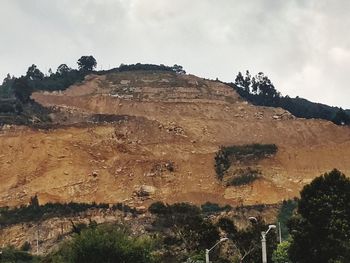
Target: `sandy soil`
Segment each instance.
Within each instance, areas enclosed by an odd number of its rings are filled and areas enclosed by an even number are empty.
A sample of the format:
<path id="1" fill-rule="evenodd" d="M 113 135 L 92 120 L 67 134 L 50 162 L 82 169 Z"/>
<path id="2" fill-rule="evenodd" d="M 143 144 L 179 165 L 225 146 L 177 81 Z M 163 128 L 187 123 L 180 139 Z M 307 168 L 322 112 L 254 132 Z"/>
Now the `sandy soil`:
<path id="1" fill-rule="evenodd" d="M 37 194 L 41 203 L 52 201 L 101 202 L 113 203 L 122 201 L 135 206 L 146 205 L 157 200 L 169 202 L 187 201 L 199 204 L 207 201 L 233 205 L 242 204 L 275 203 L 298 195 L 301 188 L 315 177 L 336 167 L 350 176 L 350 128 L 337 126 L 328 121 L 298 119 L 282 109 L 253 106 L 242 100 L 230 87 L 218 82 L 204 80 L 191 75 L 177 75 L 170 73 L 125 72 L 101 76 L 91 76 L 81 85 L 76 85 L 61 93 L 35 93 L 32 98 L 45 106 L 56 106 L 77 121 L 82 119 L 73 117 L 77 114 L 84 116 L 99 114 L 127 115 L 127 117 L 113 123 L 86 123 L 71 125 L 68 118 L 66 126 L 59 114 L 52 116 L 62 127 L 46 130 L 37 130 L 24 127 L 8 127 L 0 132 L 0 206 L 26 203 L 32 195 Z M 263 173 L 263 178 L 249 185 L 237 187 L 225 187 L 217 180 L 214 169 L 214 155 L 221 145 L 235 145 L 249 143 L 275 143 L 278 147 L 278 152 L 274 157 L 262 160 L 258 165 Z M 142 185 L 153 186 L 155 191 L 147 198 L 136 197 L 135 192 Z M 173 171 L 164 168 L 169 162 L 175 166 Z"/>

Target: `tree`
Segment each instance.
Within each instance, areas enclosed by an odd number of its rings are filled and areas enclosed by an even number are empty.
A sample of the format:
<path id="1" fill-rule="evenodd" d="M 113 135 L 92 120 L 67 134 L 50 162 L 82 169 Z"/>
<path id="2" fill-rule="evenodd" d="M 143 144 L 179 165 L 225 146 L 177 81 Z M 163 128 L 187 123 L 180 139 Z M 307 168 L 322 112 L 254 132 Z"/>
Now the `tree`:
<path id="1" fill-rule="evenodd" d="M 94 228 L 90 228 L 83 230 L 79 235 L 75 234 L 71 240 L 67 241 L 61 245 L 58 251 L 48 256 L 47 262 L 65 262 L 69 263 L 84 262 L 96 263 L 103 262 L 129 262 L 148 263 L 155 262 L 155 259 L 152 253 L 155 245 L 153 240 L 147 237 L 132 237 L 126 229 L 116 225 L 102 225 Z"/>
<path id="2" fill-rule="evenodd" d="M 332 121 L 334 123 L 338 125 L 350 125 L 350 117 L 341 107 L 337 112 L 335 116 Z"/>
<path id="3" fill-rule="evenodd" d="M 67 73 L 71 71 L 73 69 L 69 68 L 66 64 L 63 64 L 59 65 L 57 69 L 56 74 L 62 75 Z"/>
<path id="4" fill-rule="evenodd" d="M 96 59 L 92 56 L 82 56 L 78 61 L 77 63 L 79 68 L 79 70 L 84 71 L 91 71 L 95 68 L 97 64 Z"/>
<path id="5" fill-rule="evenodd" d="M 276 249 L 273 253 L 272 257 L 272 261 L 275 263 L 291 263 L 291 262 L 288 255 L 288 250 L 290 246 L 290 242 L 288 241 L 283 241 L 280 245 L 279 243 Z"/>
<path id="6" fill-rule="evenodd" d="M 30 101 L 30 97 L 33 91 L 33 88 L 29 85 L 28 80 L 28 78 L 22 76 L 14 81 L 13 86 L 14 93 L 17 99 L 23 103 L 26 103 Z"/>
<path id="7" fill-rule="evenodd" d="M 174 66 L 172 68 L 175 73 L 180 74 L 186 74 L 186 72 L 181 65 L 174 64 Z"/>
<path id="8" fill-rule="evenodd" d="M 16 79 L 9 74 L 7 74 L 7 75 L 4 79 L 1 86 L 0 87 L 0 97 L 6 98 L 13 96 L 13 91 L 12 87 L 15 80 Z"/>
<path id="9" fill-rule="evenodd" d="M 26 74 L 26 77 L 31 80 L 42 80 L 44 78 L 44 74 L 39 70 L 35 64 L 31 64 L 33 65 L 29 67 Z"/>
<path id="10" fill-rule="evenodd" d="M 314 179 L 310 184 L 305 186 L 301 192 L 301 197 L 298 203 L 298 214 L 291 219 L 289 225 L 292 241 L 289 251 L 290 257 L 293 262 L 304 263 L 348 262 L 350 256 L 350 180 L 338 170 L 334 170 Z"/>

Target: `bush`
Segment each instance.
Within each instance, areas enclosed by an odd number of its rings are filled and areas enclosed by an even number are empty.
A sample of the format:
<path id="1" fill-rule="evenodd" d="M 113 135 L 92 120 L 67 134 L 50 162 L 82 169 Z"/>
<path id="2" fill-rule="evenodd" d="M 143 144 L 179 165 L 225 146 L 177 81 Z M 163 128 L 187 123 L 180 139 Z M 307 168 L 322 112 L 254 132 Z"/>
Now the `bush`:
<path id="1" fill-rule="evenodd" d="M 204 203 L 206 204 L 201 205 L 201 209 L 203 213 L 215 213 L 224 211 L 228 211 L 232 209 L 233 208 L 229 205 L 223 206 L 224 207 L 219 206 L 219 204 L 208 202 Z"/>
<path id="2" fill-rule="evenodd" d="M 2 250 L 2 254 L 0 256 L 0 262 L 9 263 L 15 262 L 18 263 L 28 263 L 39 262 L 38 258 L 32 255 L 25 251 L 18 250 L 11 246 L 10 246 L 0 249 Z"/>
<path id="3" fill-rule="evenodd" d="M 75 203 L 73 202 L 64 204 L 56 203 L 48 203 L 44 205 L 39 205 L 37 202 L 37 197 L 32 197 L 30 205 L 26 206 L 23 205 L 17 208 L 9 209 L 8 207 L 4 207 L 0 208 L 0 227 L 6 226 L 8 225 L 27 222 L 50 218 L 57 216 L 63 216 L 72 215 L 81 212 L 85 211 L 92 208 L 101 208 L 106 209 L 110 206 L 107 204 L 98 204 L 94 203 L 90 204 L 84 203 Z"/>
<path id="4" fill-rule="evenodd" d="M 222 180 L 226 171 L 230 168 L 231 164 L 238 161 L 257 161 L 263 158 L 266 158 L 277 153 L 277 146 L 274 144 L 247 144 L 249 145 L 233 146 L 225 146 L 227 147 L 222 146 L 215 156 L 215 168 L 218 178 Z"/>
<path id="5" fill-rule="evenodd" d="M 283 239 L 285 239 L 289 237 L 289 233 L 287 224 L 289 219 L 293 216 L 293 214 L 297 207 L 297 199 L 293 199 L 295 200 L 284 200 L 279 210 L 278 216 L 277 217 L 277 221 L 280 223 L 281 227 L 281 234 Z"/>
<path id="6" fill-rule="evenodd" d="M 156 244 L 154 240 L 146 236 L 136 237 L 132 237 L 130 232 L 121 226 L 115 225 L 102 225 L 97 227 L 83 230 L 80 235 L 74 235 L 72 239 L 63 243 L 57 251 L 48 256 L 45 262 L 57 262 L 74 263 L 87 262 L 91 263 L 110 262 L 131 262 L 146 263 L 157 262 L 153 252 Z"/>
<path id="7" fill-rule="evenodd" d="M 20 249 L 22 251 L 29 251 L 31 248 L 31 244 L 27 241 L 25 241 L 22 245 Z"/>
<path id="8" fill-rule="evenodd" d="M 245 174 L 247 175 L 242 175 L 235 177 L 232 178 L 227 182 L 227 186 L 240 186 L 252 183 L 254 181 L 260 177 L 256 174 Z"/>
<path id="9" fill-rule="evenodd" d="M 258 170 L 247 167 L 249 168 L 243 169 L 239 169 L 235 171 L 234 175 L 227 180 L 226 183 L 227 186 L 239 186 L 251 183 L 261 177 L 261 172 Z"/>

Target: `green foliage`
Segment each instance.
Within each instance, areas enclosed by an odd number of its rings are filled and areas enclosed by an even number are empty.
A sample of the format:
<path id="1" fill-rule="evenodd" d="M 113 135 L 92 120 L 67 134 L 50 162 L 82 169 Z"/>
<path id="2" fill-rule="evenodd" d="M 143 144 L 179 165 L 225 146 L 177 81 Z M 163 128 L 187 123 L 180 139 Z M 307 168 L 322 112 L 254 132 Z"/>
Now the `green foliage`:
<path id="1" fill-rule="evenodd" d="M 49 218 L 57 216 L 66 216 L 75 214 L 81 212 L 85 211 L 92 208 L 102 208 L 106 209 L 109 207 L 108 204 L 99 204 L 91 203 L 93 204 L 79 203 L 73 203 L 73 202 L 65 204 L 55 203 L 48 203 L 44 205 L 40 205 L 36 202 L 34 197 L 31 202 L 28 206 L 22 206 L 17 208 L 9 209 L 8 207 L 4 207 L 0 208 L 0 227 L 1 227 L 13 224 L 34 221 L 38 221 L 45 218 Z"/>
<path id="2" fill-rule="evenodd" d="M 156 244 L 154 240 L 146 236 L 136 237 L 132 237 L 130 232 L 121 226 L 115 225 L 101 225 L 97 227 L 85 229 L 78 235 L 74 235 L 72 239 L 63 243 L 57 251 L 49 256 L 45 261 L 48 262 L 76 263 L 85 262 L 93 263 L 108 262 L 130 262 L 147 263 L 156 262 L 156 259 L 152 252 L 153 252 Z"/>
<path id="3" fill-rule="evenodd" d="M 153 223 L 153 230 L 157 232 L 163 239 L 163 248 L 169 257 L 161 262 L 169 262 L 169 258 L 177 258 L 173 262 L 193 262 L 196 260 L 204 260 L 203 253 L 205 249 L 213 246 L 220 238 L 220 236 L 228 237 L 229 241 L 225 242 L 225 253 L 220 253 L 220 246 L 211 252 L 210 257 L 213 262 L 232 262 L 233 258 L 241 260 L 245 260 L 241 262 L 261 262 L 261 250 L 260 243 L 261 231 L 265 231 L 268 227 L 259 216 L 257 222 L 245 229 L 238 229 L 230 217 L 221 217 L 216 221 L 210 220 L 208 214 L 202 213 L 208 209 L 211 211 L 223 208 L 215 204 L 208 203 L 203 206 L 201 210 L 191 204 L 182 203 L 170 205 L 158 202 L 150 206 L 150 211 L 155 215 L 155 219 Z M 276 248 L 277 240 L 273 230 L 267 235 L 268 243 L 268 259 L 271 260 L 273 250 Z M 174 254 L 174 251 L 183 251 L 179 254 Z"/>
<path id="4" fill-rule="evenodd" d="M 175 250 L 176 247 L 180 247 L 189 253 L 192 253 L 203 250 L 213 245 L 220 238 L 218 229 L 211 221 L 205 218 L 198 207 L 187 203 L 177 203 L 170 205 L 158 202 L 154 205 L 150 205 L 150 210 L 156 217 L 153 223 L 153 227 L 158 230 L 158 232 L 162 234 L 164 242 L 164 249 L 169 253 Z M 183 256 L 187 256 L 185 253 Z"/>
<path id="5" fill-rule="evenodd" d="M 341 107 L 337 112 L 332 120 L 332 122 L 338 125 L 350 125 L 350 115 L 345 112 Z"/>
<path id="6" fill-rule="evenodd" d="M 0 85 L 0 98 L 13 98 L 14 96 L 12 87 L 15 80 L 15 78 L 10 76 L 10 74 L 7 74 L 6 78 L 3 81 L 2 85 Z"/>
<path id="7" fill-rule="evenodd" d="M 289 233 L 287 224 L 290 218 L 292 217 L 295 210 L 297 206 L 297 201 L 296 199 L 292 200 L 291 199 L 289 200 L 285 200 L 283 201 L 278 213 L 277 220 L 280 224 L 281 228 L 281 235 L 283 239 L 287 239 L 289 237 Z"/>
<path id="8" fill-rule="evenodd" d="M 44 78 L 44 74 L 39 70 L 35 64 L 31 64 L 33 65 L 29 67 L 26 74 L 26 78 L 28 78 L 30 80 L 42 80 Z"/>
<path id="9" fill-rule="evenodd" d="M 22 251 L 29 251 L 31 248 L 31 244 L 27 241 L 25 241 L 22 245 L 20 249 Z"/>
<path id="10" fill-rule="evenodd" d="M 239 230 L 234 224 L 232 220 L 226 217 L 224 217 L 218 220 L 217 226 L 220 228 L 220 231 L 226 234 L 224 235 L 234 242 L 234 246 L 236 249 L 236 257 L 240 260 L 236 262 L 261 262 L 261 232 L 266 231 L 268 227 L 266 223 L 259 217 L 258 217 L 256 222 L 252 222 L 252 225 L 247 228 Z M 271 260 L 272 254 L 277 245 L 276 234 L 273 229 L 267 236 L 267 246 L 268 262 L 272 261 Z"/>
<path id="11" fill-rule="evenodd" d="M 233 237 L 238 234 L 238 230 L 234 224 L 232 220 L 226 217 L 221 217 L 218 221 L 216 225 L 223 231 L 227 233 L 229 235 Z"/>
<path id="12" fill-rule="evenodd" d="M 305 186 L 301 192 L 301 196 L 298 205 L 298 214 L 291 219 L 289 223 L 290 232 L 293 240 L 289 251 L 292 262 L 307 263 L 349 262 L 350 254 L 350 180 L 346 176 L 336 169 L 313 180 L 310 184 Z"/>
<path id="13" fill-rule="evenodd" d="M 275 263 L 291 263 L 291 262 L 288 255 L 288 251 L 290 246 L 290 242 L 288 241 L 284 241 L 280 244 L 278 244 L 276 249 L 273 253 L 272 257 L 272 261 Z"/>
<path id="14" fill-rule="evenodd" d="M 175 65 L 171 67 L 167 66 L 160 64 L 162 65 L 148 64 L 143 64 L 139 63 L 135 64 L 128 64 L 130 65 L 121 64 L 118 68 L 111 70 L 115 72 L 134 71 L 144 70 L 147 71 L 167 71 L 174 72 L 178 74 L 184 74 L 186 73 L 182 66 L 175 64 Z"/>
<path id="15" fill-rule="evenodd" d="M 220 206 L 219 204 L 208 202 L 204 203 L 206 204 L 201 205 L 201 209 L 203 213 L 209 214 L 232 210 L 232 207 L 230 205 Z"/>
<path id="16" fill-rule="evenodd" d="M 20 77 L 14 81 L 13 86 L 14 93 L 16 97 L 20 102 L 25 103 L 29 102 L 30 101 L 30 97 L 33 91 L 33 88 L 31 84 L 30 86 L 30 79 L 29 79 L 26 77 Z"/>
<path id="17" fill-rule="evenodd" d="M 169 212 L 170 212 L 170 210 L 167 205 L 166 205 L 162 202 L 161 201 L 157 201 L 157 202 L 152 203 L 149 207 L 148 209 L 150 213 L 159 215 L 161 214 L 165 214 Z"/>
<path id="18" fill-rule="evenodd" d="M 92 56 L 82 56 L 78 61 L 77 63 L 80 71 L 87 71 L 87 72 L 91 71 L 95 68 L 97 64 L 96 59 Z"/>
<path id="19" fill-rule="evenodd" d="M 250 161 L 256 161 L 260 159 L 270 157 L 268 156 L 274 155 L 277 151 L 277 146 L 274 144 L 246 144 L 248 145 L 230 146 L 222 146 L 215 156 L 215 167 L 216 173 L 219 179 L 223 180 L 225 173 L 230 167 L 232 163 L 239 161 L 249 162 Z"/>
<path id="20" fill-rule="evenodd" d="M 340 109 L 337 107 L 333 107 L 318 103 L 314 103 L 302 98 L 297 97 L 292 99 L 288 96 L 282 96 L 275 88 L 270 80 L 262 73 L 260 73 L 256 76 L 252 78 L 248 70 L 244 77 L 240 71 L 237 76 L 234 83 L 226 83 L 238 92 L 245 99 L 255 105 L 265 106 L 280 107 L 291 112 L 294 116 L 302 118 L 318 118 L 336 122 L 341 124 L 335 116 Z M 350 116 L 349 112 L 344 111 L 348 117 Z"/>
<path id="21" fill-rule="evenodd" d="M 238 171 L 235 171 L 235 175 L 227 180 L 226 186 L 238 186 L 245 185 L 251 183 L 260 177 L 261 173 L 260 171 L 248 167 L 247 169 L 238 169 Z"/>
<path id="22" fill-rule="evenodd" d="M 2 248 L 1 249 L 2 253 L 0 256 L 0 263 L 30 263 L 39 262 L 39 258 L 37 257 L 35 257 L 28 253 L 28 252 L 16 249 L 14 247 L 10 246 Z"/>

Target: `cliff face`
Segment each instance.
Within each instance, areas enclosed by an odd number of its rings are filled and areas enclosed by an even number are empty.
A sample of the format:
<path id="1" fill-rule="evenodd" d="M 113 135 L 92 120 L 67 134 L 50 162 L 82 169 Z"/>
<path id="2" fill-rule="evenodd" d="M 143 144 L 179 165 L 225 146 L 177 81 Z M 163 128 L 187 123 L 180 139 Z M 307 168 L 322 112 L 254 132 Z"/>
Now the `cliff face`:
<path id="1" fill-rule="evenodd" d="M 189 201 L 198 204 L 208 201 L 224 204 L 240 204 L 275 203 L 298 195 L 301 188 L 315 177 L 334 168 L 338 168 L 346 174 L 350 175 L 350 128 L 336 126 L 328 121 L 298 119 L 282 109 L 253 106 L 244 101 L 229 87 L 221 83 L 202 79 L 191 75 L 178 75 L 166 72 L 140 72 L 110 73 L 103 76 L 90 76 L 80 85 L 73 86 L 64 92 L 36 93 L 32 96 L 37 102 L 55 109 L 51 117 L 58 124 L 49 129 L 42 130 L 23 127 L 5 127 L 0 133 L 0 206 L 27 203 L 30 197 L 37 194 L 41 203 L 52 201 L 101 202 L 112 203 L 123 202 L 133 206 L 142 206 L 158 200 L 169 202 Z M 276 154 L 255 164 L 261 172 L 262 177 L 247 185 L 225 187 L 216 177 L 213 158 L 221 145 L 239 145 L 252 143 L 277 144 L 278 150 Z"/>

